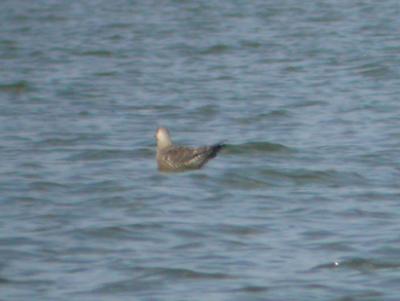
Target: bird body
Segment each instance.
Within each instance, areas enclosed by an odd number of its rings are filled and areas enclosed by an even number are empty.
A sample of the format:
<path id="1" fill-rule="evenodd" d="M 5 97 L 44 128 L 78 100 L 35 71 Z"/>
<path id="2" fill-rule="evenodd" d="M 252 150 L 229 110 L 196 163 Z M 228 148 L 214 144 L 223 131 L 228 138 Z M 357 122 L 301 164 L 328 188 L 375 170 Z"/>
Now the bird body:
<path id="1" fill-rule="evenodd" d="M 181 171 L 198 169 L 205 165 L 210 159 L 215 158 L 217 154 L 224 146 L 223 144 L 217 144 L 209 146 L 195 147 L 191 147 L 177 146 L 173 144 L 168 131 L 166 128 L 159 128 L 156 133 L 157 147 L 157 157 L 156 155 L 159 170 L 164 171 Z"/>

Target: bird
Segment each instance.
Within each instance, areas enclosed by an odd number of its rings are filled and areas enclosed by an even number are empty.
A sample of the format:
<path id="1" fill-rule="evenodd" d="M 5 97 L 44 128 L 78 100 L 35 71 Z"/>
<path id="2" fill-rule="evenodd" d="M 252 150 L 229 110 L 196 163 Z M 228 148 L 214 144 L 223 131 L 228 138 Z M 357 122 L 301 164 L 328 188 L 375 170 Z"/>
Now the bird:
<path id="1" fill-rule="evenodd" d="M 168 171 L 179 172 L 189 170 L 200 169 L 211 159 L 216 157 L 217 153 L 227 145 L 221 143 L 208 146 L 194 147 L 179 146 L 172 143 L 171 137 L 167 128 L 161 127 L 156 130 L 157 152 L 156 157 L 159 171 Z"/>

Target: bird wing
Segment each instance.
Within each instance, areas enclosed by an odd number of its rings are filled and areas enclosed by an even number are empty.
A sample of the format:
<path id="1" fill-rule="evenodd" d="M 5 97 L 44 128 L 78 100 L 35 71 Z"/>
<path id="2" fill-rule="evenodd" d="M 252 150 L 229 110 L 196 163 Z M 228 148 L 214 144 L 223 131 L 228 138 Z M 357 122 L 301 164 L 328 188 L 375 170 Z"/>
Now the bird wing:
<path id="1" fill-rule="evenodd" d="M 215 145 L 211 146 L 206 146 L 195 148 L 176 146 L 172 147 L 165 152 L 163 158 L 165 162 L 169 165 L 174 168 L 197 168 L 202 166 L 205 162 L 214 157 L 223 146 L 224 145 Z"/>

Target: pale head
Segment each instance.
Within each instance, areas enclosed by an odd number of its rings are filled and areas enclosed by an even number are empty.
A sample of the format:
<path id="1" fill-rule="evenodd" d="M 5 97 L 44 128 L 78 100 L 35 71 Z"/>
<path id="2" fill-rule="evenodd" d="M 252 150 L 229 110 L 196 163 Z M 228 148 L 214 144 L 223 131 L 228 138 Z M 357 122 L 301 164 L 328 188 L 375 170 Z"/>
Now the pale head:
<path id="1" fill-rule="evenodd" d="M 172 143 L 169 132 L 166 128 L 160 127 L 162 128 L 158 128 L 156 132 L 157 148 L 161 149 L 169 146 L 173 144 Z"/>

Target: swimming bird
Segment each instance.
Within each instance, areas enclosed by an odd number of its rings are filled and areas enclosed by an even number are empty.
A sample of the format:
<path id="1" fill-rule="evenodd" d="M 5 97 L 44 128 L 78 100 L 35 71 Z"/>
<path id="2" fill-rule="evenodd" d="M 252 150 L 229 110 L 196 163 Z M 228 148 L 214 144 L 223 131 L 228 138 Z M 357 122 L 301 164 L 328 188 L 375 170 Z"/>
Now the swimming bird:
<path id="1" fill-rule="evenodd" d="M 173 145 L 168 129 L 162 127 L 157 129 L 156 133 L 157 149 L 157 153 L 156 157 L 158 165 L 159 171 L 181 171 L 197 169 L 201 168 L 204 165 L 211 159 L 216 157 L 217 153 L 226 145 L 222 144 L 217 144 L 208 146 L 194 147 L 196 148 Z"/>

